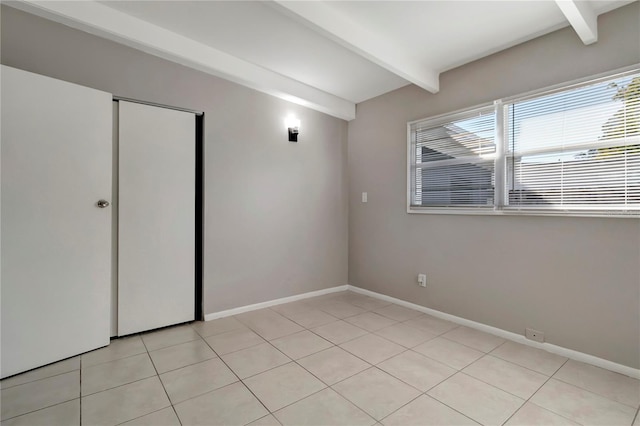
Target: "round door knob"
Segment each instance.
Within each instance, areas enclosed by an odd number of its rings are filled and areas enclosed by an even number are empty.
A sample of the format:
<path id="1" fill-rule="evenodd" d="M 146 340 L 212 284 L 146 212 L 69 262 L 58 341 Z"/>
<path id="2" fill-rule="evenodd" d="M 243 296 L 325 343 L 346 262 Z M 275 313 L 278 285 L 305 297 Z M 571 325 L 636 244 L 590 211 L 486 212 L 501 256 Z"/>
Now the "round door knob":
<path id="1" fill-rule="evenodd" d="M 101 208 L 105 208 L 109 206 L 111 204 L 107 201 L 102 199 L 97 202 L 97 207 Z"/>

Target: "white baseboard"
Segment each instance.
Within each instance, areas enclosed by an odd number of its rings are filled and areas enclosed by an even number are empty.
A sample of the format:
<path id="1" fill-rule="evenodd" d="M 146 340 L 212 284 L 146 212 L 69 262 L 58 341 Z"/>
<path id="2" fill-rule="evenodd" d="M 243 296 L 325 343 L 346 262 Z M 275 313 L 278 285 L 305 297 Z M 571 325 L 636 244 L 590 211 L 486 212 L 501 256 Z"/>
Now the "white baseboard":
<path id="1" fill-rule="evenodd" d="M 578 361 L 586 363 L 635 378 L 640 380 L 640 370 L 591 355 L 559 346 L 547 343 L 540 343 L 527 339 L 522 335 L 449 314 L 368 290 L 350 285 L 348 285 L 348 290 L 382 300 L 394 303 L 409 308 L 446 320 L 500 337 L 509 340 L 539 349 Z"/>
<path id="2" fill-rule="evenodd" d="M 291 296 L 259 303 L 207 314 L 205 316 L 205 321 L 207 321 L 239 314 L 282 304 L 296 301 L 304 299 L 347 290 L 349 286 L 347 285 L 341 285 L 343 286 L 338 286 Z"/>
<path id="3" fill-rule="evenodd" d="M 412 309 L 458 324 L 481 331 L 509 340 L 592 365 L 599 367 L 635 378 L 640 380 L 640 370 L 591 355 L 548 343 L 540 343 L 527 339 L 522 335 L 446 313 L 382 294 L 350 285 L 342 285 L 264 302 L 212 313 L 205 315 L 205 321 L 226 317 L 295 301 L 342 291 L 348 290 L 382 300 L 397 304 Z"/>

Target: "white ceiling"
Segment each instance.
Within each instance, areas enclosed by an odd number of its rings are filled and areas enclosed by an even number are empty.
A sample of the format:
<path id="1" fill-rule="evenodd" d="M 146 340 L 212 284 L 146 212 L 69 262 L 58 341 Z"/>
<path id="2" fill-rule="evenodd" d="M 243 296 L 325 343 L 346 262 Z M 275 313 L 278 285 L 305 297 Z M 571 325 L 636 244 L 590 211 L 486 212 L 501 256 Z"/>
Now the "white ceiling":
<path id="1" fill-rule="evenodd" d="M 585 44 L 597 39 L 597 15 L 632 2 L 608 0 L 583 1 L 567 0 L 501 1 L 299 1 L 99 1 L 67 2 L 25 0 L 11 5 L 144 50 L 342 118 L 351 119 L 355 117 L 355 104 L 412 83 L 436 93 L 438 89 L 438 75 L 442 72 L 571 24 Z"/>
<path id="2" fill-rule="evenodd" d="M 352 17 L 369 28 L 374 28 L 384 37 L 404 45 L 437 71 L 442 72 L 567 25 L 563 14 L 553 1 L 460 1 L 402 2 L 401 6 L 396 2 L 349 2 L 331 2 L 331 6 Z"/>
<path id="3" fill-rule="evenodd" d="M 238 57 L 353 102 L 360 102 L 406 85 L 406 81 L 348 50 L 262 2 L 235 1 L 100 1 L 108 6 L 184 35 Z"/>

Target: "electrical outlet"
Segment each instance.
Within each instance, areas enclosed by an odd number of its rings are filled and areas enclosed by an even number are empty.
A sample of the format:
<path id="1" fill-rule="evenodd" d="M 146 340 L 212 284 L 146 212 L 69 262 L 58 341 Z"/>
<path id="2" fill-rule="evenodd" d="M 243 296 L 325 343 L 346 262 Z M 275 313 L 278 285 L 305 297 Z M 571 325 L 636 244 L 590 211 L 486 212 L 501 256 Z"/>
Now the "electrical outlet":
<path id="1" fill-rule="evenodd" d="M 426 274 L 418 274 L 418 282 L 421 287 L 426 287 Z"/>
<path id="2" fill-rule="evenodd" d="M 544 333 L 540 331 L 529 328 L 526 328 L 525 333 L 525 337 L 528 339 L 542 343 L 544 342 Z"/>
<path id="3" fill-rule="evenodd" d="M 368 201 L 368 193 L 366 192 L 362 192 L 362 203 L 367 203 Z"/>

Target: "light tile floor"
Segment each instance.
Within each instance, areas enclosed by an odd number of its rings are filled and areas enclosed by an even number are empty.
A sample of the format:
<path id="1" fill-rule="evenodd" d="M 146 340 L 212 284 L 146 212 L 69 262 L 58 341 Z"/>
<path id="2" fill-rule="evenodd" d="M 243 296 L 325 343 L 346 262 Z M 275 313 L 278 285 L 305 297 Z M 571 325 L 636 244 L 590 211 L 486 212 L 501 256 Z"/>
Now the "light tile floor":
<path id="1" fill-rule="evenodd" d="M 198 322 L 114 340 L 109 346 L 1 381 L 1 426 L 74 425 L 334 425 L 476 425 L 639 425 L 640 385 L 638 380 L 508 341 L 423 314 L 416 311 L 351 292 L 340 292 L 208 322 Z"/>

